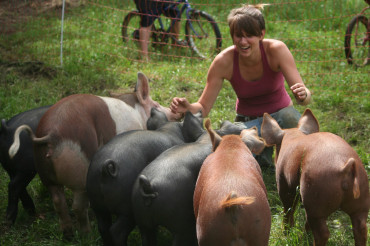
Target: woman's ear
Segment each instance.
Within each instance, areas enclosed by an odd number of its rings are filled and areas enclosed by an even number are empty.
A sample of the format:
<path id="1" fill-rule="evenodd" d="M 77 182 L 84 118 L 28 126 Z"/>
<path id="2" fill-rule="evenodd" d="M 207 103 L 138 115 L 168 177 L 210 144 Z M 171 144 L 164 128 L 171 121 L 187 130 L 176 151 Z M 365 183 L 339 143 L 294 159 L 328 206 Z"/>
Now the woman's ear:
<path id="1" fill-rule="evenodd" d="M 260 35 L 261 40 L 264 38 L 265 34 L 265 30 L 264 28 L 261 32 L 261 37 Z"/>

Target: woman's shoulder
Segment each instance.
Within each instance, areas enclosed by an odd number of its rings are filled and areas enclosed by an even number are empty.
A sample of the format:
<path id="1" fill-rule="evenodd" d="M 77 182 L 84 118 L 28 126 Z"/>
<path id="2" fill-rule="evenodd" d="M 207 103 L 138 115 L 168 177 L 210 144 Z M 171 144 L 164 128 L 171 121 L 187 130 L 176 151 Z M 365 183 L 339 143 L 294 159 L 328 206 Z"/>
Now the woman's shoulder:
<path id="1" fill-rule="evenodd" d="M 223 64 L 223 65 L 232 63 L 233 62 L 234 52 L 235 49 L 234 46 L 230 46 L 220 52 L 215 58 L 213 62 L 217 64 Z"/>
<path id="2" fill-rule="evenodd" d="M 211 65 L 210 69 L 212 72 L 225 79 L 229 79 L 231 76 L 233 64 L 234 50 L 234 46 L 230 46 L 222 51 L 216 56 Z"/>
<path id="3" fill-rule="evenodd" d="M 286 59 L 290 52 L 285 43 L 279 40 L 271 39 L 263 39 L 263 44 L 269 64 L 271 69 L 276 72 L 280 70 L 281 63 Z"/>
<path id="4" fill-rule="evenodd" d="M 287 50 L 289 50 L 288 49 L 285 43 L 279 40 L 273 39 L 264 39 L 263 41 L 263 45 L 265 50 L 267 54 L 276 55 Z"/>
<path id="5" fill-rule="evenodd" d="M 231 46 L 230 46 L 221 51 L 217 56 L 224 57 L 222 58 L 229 57 L 233 57 L 234 52 L 235 48 L 235 46 L 233 45 Z"/>

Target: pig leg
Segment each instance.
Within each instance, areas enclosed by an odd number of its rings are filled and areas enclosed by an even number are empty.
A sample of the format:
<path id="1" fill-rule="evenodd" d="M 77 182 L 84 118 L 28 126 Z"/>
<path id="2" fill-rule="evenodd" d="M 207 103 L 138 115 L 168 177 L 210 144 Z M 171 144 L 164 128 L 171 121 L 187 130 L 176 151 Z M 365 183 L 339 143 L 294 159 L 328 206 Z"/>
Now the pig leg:
<path id="1" fill-rule="evenodd" d="M 133 218 L 130 216 L 122 216 L 122 214 L 112 226 L 110 229 L 110 232 L 113 239 L 114 245 L 120 245 L 126 246 L 127 244 L 127 240 L 130 233 L 134 228 L 135 224 Z"/>
<path id="2" fill-rule="evenodd" d="M 72 226 L 72 221 L 69 215 L 68 208 L 65 197 L 64 190 L 63 186 L 54 185 L 48 187 L 51 193 L 54 206 L 55 209 L 59 217 L 59 218 L 61 229 L 65 238 L 69 240 L 71 239 L 73 235 Z"/>
<path id="3" fill-rule="evenodd" d="M 329 238 L 330 234 L 330 233 L 327 226 L 326 221 L 327 218 L 315 218 L 306 214 L 307 224 L 308 222 L 309 227 L 312 231 L 314 238 L 314 245 L 317 246 L 325 246 Z"/>
<path id="4" fill-rule="evenodd" d="M 74 191 L 74 196 L 72 208 L 75 213 L 77 217 L 77 220 L 80 226 L 80 229 L 82 233 L 87 233 L 91 231 L 88 214 L 89 202 L 86 191 Z"/>
<path id="5" fill-rule="evenodd" d="M 361 213 L 356 213 L 351 215 L 350 217 L 352 222 L 354 238 L 355 240 L 355 245 L 358 246 L 365 246 L 367 241 L 367 220 L 368 212 L 359 212 Z"/>
<path id="6" fill-rule="evenodd" d="M 22 205 L 26 211 L 29 215 L 33 216 L 37 213 L 36 212 L 35 206 L 32 199 L 28 193 L 26 189 L 27 188 L 24 188 L 20 195 L 20 199 L 22 203 Z"/>
<path id="7" fill-rule="evenodd" d="M 21 193 L 20 194 L 20 199 L 22 203 L 22 205 L 27 212 L 27 213 L 31 215 L 35 215 L 35 207 L 34 203 L 32 199 L 28 193 L 26 188 L 31 181 L 35 176 L 36 172 L 35 174 L 29 175 L 30 174 L 24 175 L 22 175 L 21 180 L 23 180 Z"/>
<path id="8" fill-rule="evenodd" d="M 288 184 L 284 178 L 280 178 L 277 183 L 278 185 L 278 192 L 284 208 L 284 226 L 286 230 L 290 227 L 294 227 L 294 213 L 300 196 L 296 189 L 297 186 L 288 185 Z"/>
<path id="9" fill-rule="evenodd" d="M 18 198 L 19 196 L 17 190 L 16 192 L 17 187 L 16 183 L 15 178 L 16 177 L 12 176 L 10 177 L 10 181 L 8 185 L 8 204 L 6 214 L 6 220 L 9 225 L 14 223 L 17 216 L 18 210 Z"/>
<path id="10" fill-rule="evenodd" d="M 139 228 L 140 230 L 142 242 L 142 246 L 156 246 L 157 244 L 157 239 L 156 237 L 157 233 L 157 229 L 155 228 L 156 229 L 145 227 L 141 227 Z"/>
<path id="11" fill-rule="evenodd" d="M 98 229 L 103 241 L 103 243 L 105 246 L 109 246 L 114 244 L 113 243 L 111 235 L 109 230 L 112 224 L 112 218 L 110 214 L 111 213 L 106 213 L 95 210 L 94 210 L 98 225 Z"/>
<path id="12" fill-rule="evenodd" d="M 19 199 L 21 199 L 23 206 L 27 212 L 31 215 L 35 215 L 35 207 L 33 202 L 31 198 L 27 192 L 26 187 L 35 175 L 31 176 L 20 173 L 15 176 L 12 176 L 8 186 L 8 205 L 6 215 L 6 219 L 10 224 L 14 223 L 17 216 L 18 210 L 18 203 Z"/>

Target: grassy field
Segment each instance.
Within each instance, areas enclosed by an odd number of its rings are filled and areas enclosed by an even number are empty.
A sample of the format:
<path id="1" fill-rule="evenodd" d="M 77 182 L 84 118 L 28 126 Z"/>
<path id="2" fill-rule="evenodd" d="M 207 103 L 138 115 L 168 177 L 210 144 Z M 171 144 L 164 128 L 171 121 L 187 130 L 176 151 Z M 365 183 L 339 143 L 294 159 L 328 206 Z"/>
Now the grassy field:
<path id="1" fill-rule="evenodd" d="M 89 93 L 106 96 L 111 91 L 132 91 L 135 85 L 137 72 L 142 71 L 150 78 L 151 97 L 167 107 L 174 96 L 185 96 L 191 101 L 197 100 L 203 89 L 211 60 L 199 60 L 186 48 L 178 49 L 168 46 L 162 49 L 151 49 L 151 63 L 138 62 L 137 52 L 124 46 L 120 37 L 120 26 L 124 15 L 134 8 L 133 1 L 100 0 L 87 1 L 81 6 L 68 6 L 65 14 L 63 44 L 63 65 L 60 58 L 60 46 L 61 8 L 46 1 L 13 1 L 14 5 L 6 9 L 6 3 L 1 2 L 0 11 L 8 20 L 1 30 L 0 43 L 0 118 L 8 119 L 20 112 L 33 108 L 54 103 L 66 96 L 76 93 Z M 283 39 L 293 53 L 299 70 L 306 84 L 313 93 L 313 103 L 309 105 L 318 119 L 322 131 L 329 131 L 342 137 L 357 151 L 369 175 L 370 172 L 370 134 L 369 67 L 355 68 L 347 64 L 344 56 L 343 45 L 345 29 L 352 16 L 365 7 L 364 1 L 357 0 L 345 1 L 300 1 L 296 3 L 281 0 L 272 2 L 264 9 L 267 25 L 267 38 Z M 75 239 L 70 242 L 63 241 L 56 215 L 48 192 L 37 177 L 29 185 L 28 189 L 35 202 L 39 215 L 36 219 L 28 216 L 21 206 L 16 224 L 9 228 L 4 223 L 0 223 L 0 245 L 102 245 L 94 215 L 90 210 L 93 232 L 87 236 L 80 235 L 76 229 Z M 286 236 L 282 228 L 283 209 L 276 190 L 274 172 L 263 173 L 272 214 L 270 245 L 312 245 L 312 236 L 304 231 L 304 211 L 301 207 L 296 213 L 296 225 Z M 219 24 L 223 38 L 223 49 L 231 44 L 226 21 L 229 10 L 240 5 L 241 1 L 229 0 L 194 0 L 192 5 L 211 14 Z M 224 120 L 234 121 L 235 96 L 230 83 L 226 82 L 209 117 L 215 129 Z M 331 234 L 328 245 L 354 245 L 351 222 L 347 216 L 339 210 L 329 218 L 328 223 Z M 10 177 L 0 168 L 0 218 L 4 219 L 7 203 L 7 185 Z M 171 245 L 171 235 L 162 227 L 159 246 Z M 129 246 L 140 245 L 140 234 L 136 230 L 130 235 Z M 306 107 L 297 106 L 301 113 Z M 72 198 L 68 192 L 69 202 Z"/>

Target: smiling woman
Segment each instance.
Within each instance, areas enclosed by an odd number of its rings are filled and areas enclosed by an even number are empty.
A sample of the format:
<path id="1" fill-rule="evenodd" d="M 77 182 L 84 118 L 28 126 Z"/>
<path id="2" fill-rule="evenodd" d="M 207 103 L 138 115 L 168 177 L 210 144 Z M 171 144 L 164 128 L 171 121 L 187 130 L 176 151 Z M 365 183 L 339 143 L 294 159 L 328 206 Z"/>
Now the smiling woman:
<path id="1" fill-rule="evenodd" d="M 225 79 L 230 82 L 237 96 L 235 121 L 240 125 L 246 128 L 256 126 L 259 130 L 262 123 L 262 116 L 266 112 L 272 115 L 279 123 L 282 128 L 288 128 L 295 127 L 301 114 L 293 107 L 293 103 L 285 87 L 284 81 L 286 81 L 298 104 L 307 105 L 310 101 L 310 92 L 306 87 L 297 69 L 293 56 L 287 47 L 282 41 L 271 39 L 264 39 L 266 31 L 264 18 L 262 12 L 264 4 L 248 5 L 231 10 L 228 19 L 231 36 L 234 44 L 222 51 L 213 61 L 208 71 L 207 82 L 202 94 L 198 101 L 192 104 L 185 98 L 174 97 L 171 104 L 171 110 L 176 113 L 181 113 L 189 110 L 194 113 L 201 111 L 204 117 L 208 115 L 221 89 Z M 273 165 L 272 156 L 272 148 L 267 148 L 261 155 L 256 157 L 261 166 L 268 167 Z"/>

